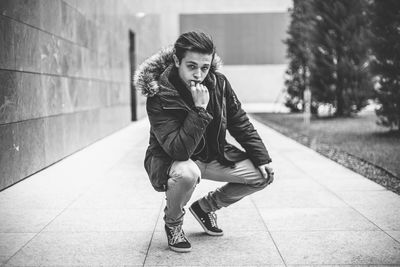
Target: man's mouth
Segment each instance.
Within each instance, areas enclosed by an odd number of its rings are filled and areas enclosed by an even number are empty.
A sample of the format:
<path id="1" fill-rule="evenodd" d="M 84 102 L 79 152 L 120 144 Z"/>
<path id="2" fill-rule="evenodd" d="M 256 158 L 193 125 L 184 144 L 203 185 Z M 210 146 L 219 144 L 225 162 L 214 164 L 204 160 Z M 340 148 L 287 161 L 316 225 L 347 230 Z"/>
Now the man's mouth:
<path id="1" fill-rule="evenodd" d="M 191 86 L 193 82 L 195 87 L 198 83 L 201 83 L 201 81 L 192 80 L 189 82 Z"/>

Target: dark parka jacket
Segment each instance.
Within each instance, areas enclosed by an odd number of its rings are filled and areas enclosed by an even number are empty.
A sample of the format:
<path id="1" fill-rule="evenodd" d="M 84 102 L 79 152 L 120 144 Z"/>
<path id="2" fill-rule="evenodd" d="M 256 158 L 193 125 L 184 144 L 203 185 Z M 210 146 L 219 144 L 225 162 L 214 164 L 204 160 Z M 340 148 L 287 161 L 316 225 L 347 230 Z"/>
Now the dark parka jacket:
<path id="1" fill-rule="evenodd" d="M 215 56 L 208 74 L 204 82 L 209 90 L 210 96 L 209 105 L 215 105 L 212 109 L 217 111 L 212 115 L 200 108 L 190 108 L 183 100 L 176 89 L 168 79 L 173 68 L 172 48 L 166 48 L 148 59 L 140 65 L 135 75 L 134 81 L 136 89 L 140 90 L 147 98 L 146 108 L 151 127 L 149 144 L 144 161 L 144 165 L 153 186 L 157 191 L 166 191 L 168 176 L 168 171 L 173 161 L 184 161 L 194 157 L 198 146 L 204 141 L 204 134 L 208 125 L 218 138 L 218 160 L 222 165 L 232 166 L 237 162 L 248 158 L 257 166 L 271 162 L 269 155 L 261 139 L 241 107 L 241 104 L 225 76 L 217 71 L 221 63 L 219 57 Z M 226 141 L 226 129 L 247 152 L 243 152 Z"/>

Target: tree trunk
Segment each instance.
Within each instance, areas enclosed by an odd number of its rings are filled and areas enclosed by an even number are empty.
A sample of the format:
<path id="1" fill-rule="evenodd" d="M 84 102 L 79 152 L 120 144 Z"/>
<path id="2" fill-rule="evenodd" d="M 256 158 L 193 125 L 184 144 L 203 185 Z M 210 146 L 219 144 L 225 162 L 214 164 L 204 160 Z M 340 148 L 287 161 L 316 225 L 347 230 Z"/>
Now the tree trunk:
<path id="1" fill-rule="evenodd" d="M 340 67 L 341 65 L 341 57 L 339 48 L 335 51 L 337 51 L 337 56 L 336 71 L 337 75 L 336 86 L 336 109 L 335 116 L 340 117 L 344 115 L 344 108 L 343 89 L 343 80 L 342 71 Z"/>
<path id="2" fill-rule="evenodd" d="M 338 86 L 336 89 L 336 97 L 337 107 L 335 115 L 338 117 L 340 117 L 344 115 L 344 101 L 342 92 L 343 90 L 341 85 L 339 83 Z"/>

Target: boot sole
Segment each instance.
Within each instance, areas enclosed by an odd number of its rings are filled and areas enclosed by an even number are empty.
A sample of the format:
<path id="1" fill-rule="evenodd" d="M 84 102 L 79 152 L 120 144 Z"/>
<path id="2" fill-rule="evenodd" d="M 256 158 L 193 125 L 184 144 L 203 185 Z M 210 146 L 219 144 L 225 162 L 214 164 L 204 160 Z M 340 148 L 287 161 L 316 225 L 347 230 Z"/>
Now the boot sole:
<path id="1" fill-rule="evenodd" d="M 199 223 L 203 229 L 208 235 L 213 236 L 222 236 L 223 234 L 223 232 L 219 233 L 213 232 L 207 229 L 204 225 L 201 220 L 196 214 L 190 206 L 189 209 L 189 210 L 195 218 Z"/>

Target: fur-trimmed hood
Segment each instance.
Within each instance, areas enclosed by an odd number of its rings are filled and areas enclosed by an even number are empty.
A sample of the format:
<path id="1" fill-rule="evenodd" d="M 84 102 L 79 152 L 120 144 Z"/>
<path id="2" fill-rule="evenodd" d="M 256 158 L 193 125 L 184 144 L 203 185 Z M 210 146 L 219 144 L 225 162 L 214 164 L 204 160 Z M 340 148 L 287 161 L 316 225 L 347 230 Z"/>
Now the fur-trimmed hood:
<path id="1" fill-rule="evenodd" d="M 134 78 L 134 84 L 136 89 L 141 91 L 143 95 L 147 97 L 151 97 L 159 93 L 163 89 L 169 90 L 168 86 L 163 86 L 161 83 L 161 77 L 165 71 L 169 73 L 173 66 L 174 65 L 173 56 L 174 51 L 172 46 L 170 46 L 160 50 L 159 52 L 145 60 L 138 68 L 135 73 Z M 222 61 L 216 53 L 210 68 L 210 73 L 215 73 L 222 65 Z"/>

